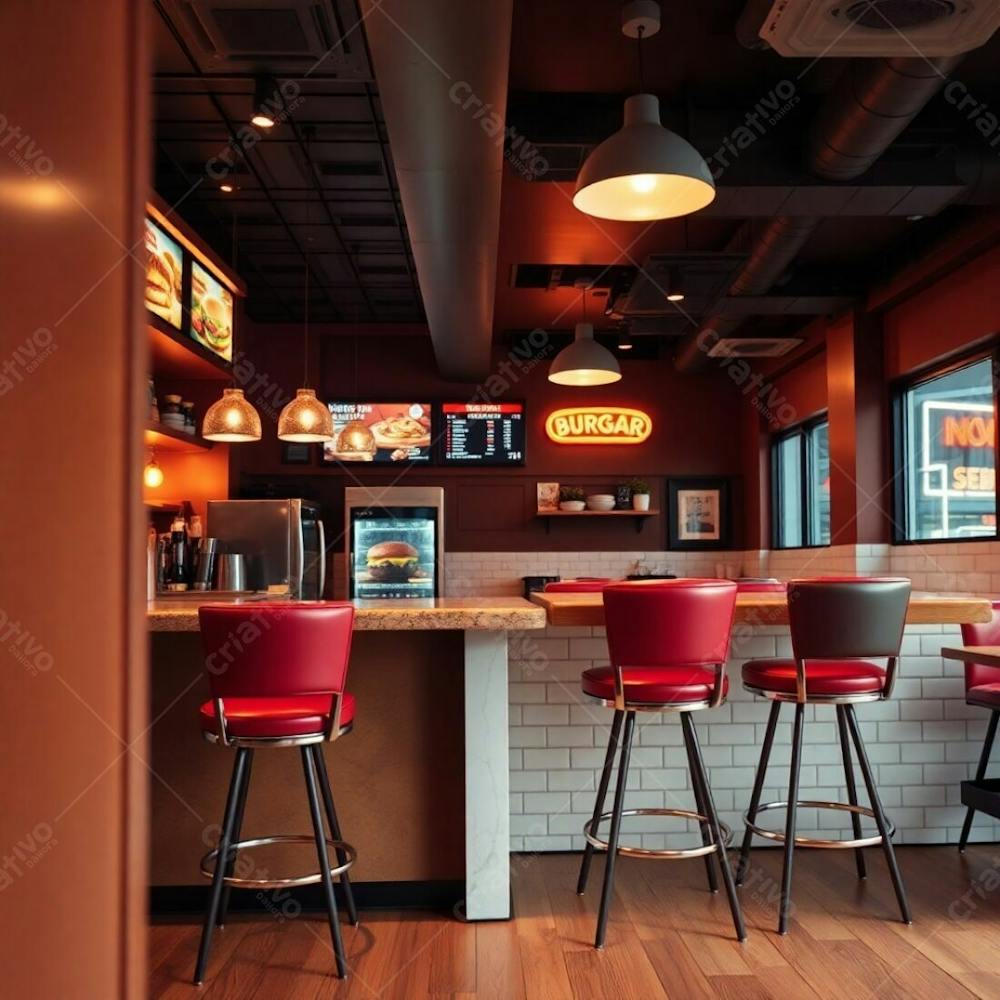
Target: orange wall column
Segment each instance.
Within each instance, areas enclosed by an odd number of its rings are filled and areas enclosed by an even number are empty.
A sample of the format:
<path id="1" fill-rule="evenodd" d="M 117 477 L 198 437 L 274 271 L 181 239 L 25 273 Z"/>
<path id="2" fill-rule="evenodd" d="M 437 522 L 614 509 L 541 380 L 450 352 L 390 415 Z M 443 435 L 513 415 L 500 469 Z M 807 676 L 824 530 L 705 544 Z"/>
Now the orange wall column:
<path id="1" fill-rule="evenodd" d="M 883 340 L 880 320 L 857 311 L 837 318 L 830 323 L 827 333 L 827 382 L 830 443 L 831 541 L 833 545 L 885 542 L 889 540 L 889 513 L 891 509 L 891 491 L 886 474 L 887 462 Z"/>

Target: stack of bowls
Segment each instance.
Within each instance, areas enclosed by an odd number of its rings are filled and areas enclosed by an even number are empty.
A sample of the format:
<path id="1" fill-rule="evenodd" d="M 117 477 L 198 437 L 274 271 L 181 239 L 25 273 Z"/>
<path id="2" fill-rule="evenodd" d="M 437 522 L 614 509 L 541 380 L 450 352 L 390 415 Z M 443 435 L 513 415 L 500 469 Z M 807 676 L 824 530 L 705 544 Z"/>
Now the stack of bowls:
<path id="1" fill-rule="evenodd" d="M 611 494 L 595 494 L 587 496 L 586 501 L 587 508 L 592 511 L 612 511 L 615 507 L 615 497 Z"/>

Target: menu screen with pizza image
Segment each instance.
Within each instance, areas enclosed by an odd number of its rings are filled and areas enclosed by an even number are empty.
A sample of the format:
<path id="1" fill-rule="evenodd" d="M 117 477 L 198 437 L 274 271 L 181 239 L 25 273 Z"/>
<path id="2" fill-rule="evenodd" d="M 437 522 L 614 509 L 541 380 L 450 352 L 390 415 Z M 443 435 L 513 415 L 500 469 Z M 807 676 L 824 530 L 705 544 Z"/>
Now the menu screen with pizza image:
<path id="1" fill-rule="evenodd" d="M 183 254 L 181 246 L 150 220 L 145 219 L 146 278 L 144 295 L 146 308 L 178 330 L 182 329 L 182 282 Z"/>
<path id="2" fill-rule="evenodd" d="M 323 446 L 323 457 L 326 462 L 371 462 L 383 464 L 430 461 L 432 437 L 431 403 L 375 403 L 353 402 L 328 404 L 334 420 L 334 439 Z"/>
<path id="3" fill-rule="evenodd" d="M 233 314 L 233 298 L 230 292 L 217 281 L 215 277 L 196 262 L 192 262 L 192 278 L 190 320 L 190 336 L 229 362 L 232 358 Z"/>

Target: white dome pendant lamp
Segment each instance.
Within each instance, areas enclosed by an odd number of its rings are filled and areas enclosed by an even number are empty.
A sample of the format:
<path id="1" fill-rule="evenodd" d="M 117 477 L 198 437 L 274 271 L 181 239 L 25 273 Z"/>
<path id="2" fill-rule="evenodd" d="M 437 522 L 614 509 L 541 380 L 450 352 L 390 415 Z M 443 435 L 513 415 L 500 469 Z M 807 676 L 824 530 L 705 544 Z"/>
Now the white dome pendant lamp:
<path id="1" fill-rule="evenodd" d="M 561 385 L 581 387 L 605 385 L 619 381 L 622 377 L 619 363 L 613 354 L 595 340 L 593 324 L 586 322 L 586 285 L 583 289 L 583 322 L 576 323 L 574 341 L 560 352 L 552 361 L 548 375 L 549 381 Z"/>
<path id="2" fill-rule="evenodd" d="M 603 219 L 641 222 L 685 216 L 704 208 L 714 200 L 716 191 L 711 172 L 705 160 L 687 140 L 661 125 L 658 97 L 644 92 L 642 41 L 660 30 L 660 9 L 655 0 L 632 0 L 622 6 L 622 31 L 626 36 L 637 40 L 640 93 L 625 99 L 623 127 L 592 150 L 578 174 L 573 203 L 583 213 Z"/>

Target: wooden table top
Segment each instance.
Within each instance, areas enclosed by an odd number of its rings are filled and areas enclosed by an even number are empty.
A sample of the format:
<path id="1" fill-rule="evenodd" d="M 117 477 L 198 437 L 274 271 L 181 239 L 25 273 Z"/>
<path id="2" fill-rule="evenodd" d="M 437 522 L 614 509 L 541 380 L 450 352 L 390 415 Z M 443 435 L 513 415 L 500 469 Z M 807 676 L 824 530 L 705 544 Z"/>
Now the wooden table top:
<path id="1" fill-rule="evenodd" d="M 991 599 L 970 594 L 915 592 L 911 596 L 907 616 L 907 624 L 961 624 L 990 622 L 992 614 Z M 546 610 L 550 626 L 604 626 L 603 598 L 601 592 L 589 593 L 533 593 L 531 599 Z M 782 593 L 743 593 L 736 596 L 735 623 L 761 625 L 788 625 L 787 596 Z"/>
<path id="2" fill-rule="evenodd" d="M 962 661 L 968 663 L 975 663 L 1000 667 L 1000 646 L 962 646 L 960 647 L 945 647 L 940 651 L 943 657 Z"/>

